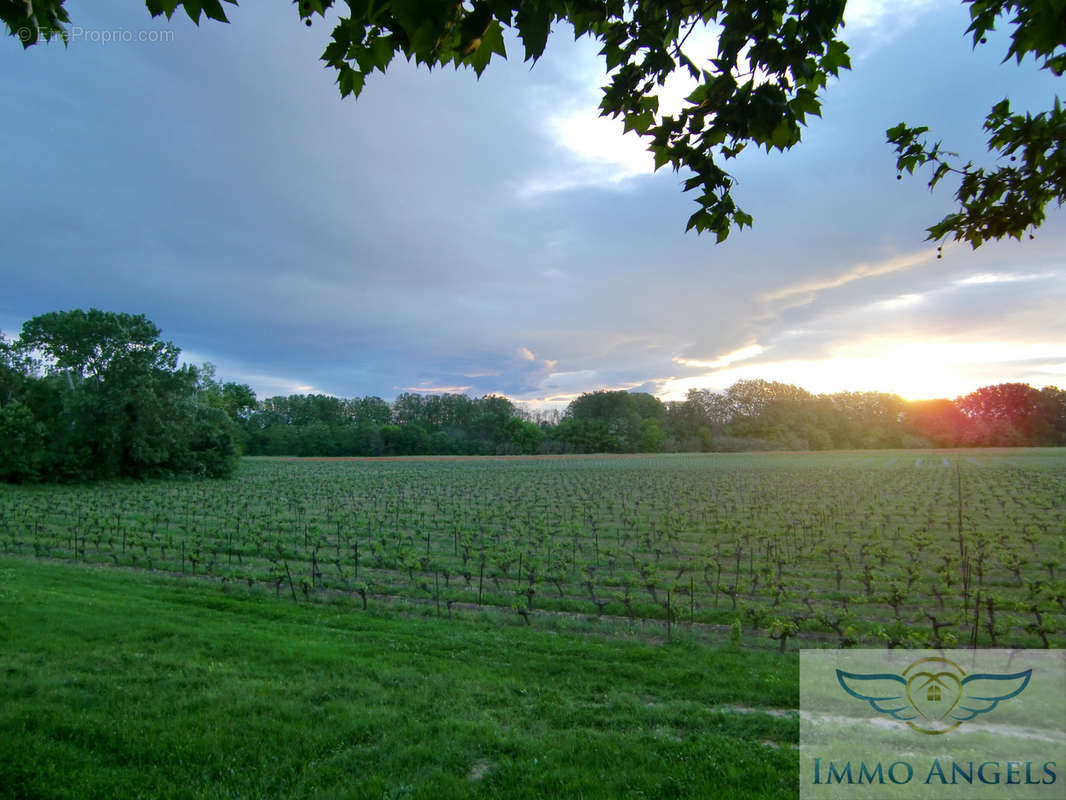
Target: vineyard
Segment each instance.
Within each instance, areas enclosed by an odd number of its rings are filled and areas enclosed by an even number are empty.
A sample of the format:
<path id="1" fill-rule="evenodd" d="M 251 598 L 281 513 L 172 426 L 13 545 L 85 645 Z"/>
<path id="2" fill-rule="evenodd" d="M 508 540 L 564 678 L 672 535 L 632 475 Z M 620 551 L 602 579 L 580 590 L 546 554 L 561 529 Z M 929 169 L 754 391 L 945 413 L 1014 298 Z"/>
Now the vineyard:
<path id="1" fill-rule="evenodd" d="M 401 606 L 444 617 L 480 608 L 534 626 L 563 615 L 598 619 L 611 626 L 669 637 L 681 627 L 708 639 L 742 638 L 746 645 L 787 649 L 797 646 L 1066 646 L 1066 451 L 1045 449 L 959 452 L 899 451 L 816 454 L 705 455 L 568 459 L 340 461 L 245 460 L 233 481 L 0 488 L 0 553 L 122 567 L 213 581 L 225 592 L 267 593 L 302 604 L 322 602 Z"/>

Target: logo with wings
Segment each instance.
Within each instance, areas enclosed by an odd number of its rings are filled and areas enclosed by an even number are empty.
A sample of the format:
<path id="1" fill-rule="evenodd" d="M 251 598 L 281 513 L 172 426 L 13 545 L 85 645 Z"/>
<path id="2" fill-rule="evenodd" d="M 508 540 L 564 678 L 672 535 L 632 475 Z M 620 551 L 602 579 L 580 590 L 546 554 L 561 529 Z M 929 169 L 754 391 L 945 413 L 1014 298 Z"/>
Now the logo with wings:
<path id="1" fill-rule="evenodd" d="M 943 734 L 980 715 L 991 711 L 1001 702 L 1017 696 L 1025 689 L 1031 679 L 1032 669 L 1010 674 L 973 673 L 968 676 L 961 667 L 948 659 L 932 657 L 917 660 L 905 669 L 901 675 L 888 673 L 860 674 L 836 669 L 837 680 L 847 693 L 870 704 L 876 711 L 907 723 L 913 729 L 926 734 Z"/>

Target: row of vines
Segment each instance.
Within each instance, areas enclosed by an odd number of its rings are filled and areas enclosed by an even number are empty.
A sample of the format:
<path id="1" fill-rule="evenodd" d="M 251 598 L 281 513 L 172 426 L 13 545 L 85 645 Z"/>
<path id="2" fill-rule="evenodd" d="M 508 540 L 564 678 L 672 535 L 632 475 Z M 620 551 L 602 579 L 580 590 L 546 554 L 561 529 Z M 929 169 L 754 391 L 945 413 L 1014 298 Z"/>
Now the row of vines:
<path id="1" fill-rule="evenodd" d="M 668 632 L 679 623 L 701 631 L 727 625 L 785 648 L 797 640 L 844 646 L 1003 646 L 1058 647 L 1066 646 L 1066 455 L 1061 450 L 954 454 L 715 455 L 571 460 L 336 462 L 325 463 L 247 460 L 233 481 L 0 488 L 0 553 L 104 564 L 214 579 L 228 590 L 266 591 L 301 602 L 346 596 L 360 606 L 401 598 L 449 616 L 455 608 L 498 607 L 531 623 L 547 612 L 602 616 L 623 624 L 654 620 Z"/>

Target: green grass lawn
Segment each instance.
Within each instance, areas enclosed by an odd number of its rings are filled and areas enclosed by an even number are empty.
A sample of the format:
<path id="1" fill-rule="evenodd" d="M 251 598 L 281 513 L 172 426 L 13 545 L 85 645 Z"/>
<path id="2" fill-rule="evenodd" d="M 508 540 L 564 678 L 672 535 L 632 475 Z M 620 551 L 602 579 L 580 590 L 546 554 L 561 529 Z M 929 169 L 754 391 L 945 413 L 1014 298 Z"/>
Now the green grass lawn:
<path id="1" fill-rule="evenodd" d="M 18 558 L 0 558 L 0 798 L 260 797 L 383 798 L 521 797 L 780 798 L 798 794 L 797 718 L 738 712 L 735 708 L 795 708 L 798 702 L 797 657 L 708 647 L 682 640 L 658 646 L 604 637 L 569 635 L 497 621 L 441 620 L 322 604 L 310 605 L 133 571 L 69 566 Z"/>

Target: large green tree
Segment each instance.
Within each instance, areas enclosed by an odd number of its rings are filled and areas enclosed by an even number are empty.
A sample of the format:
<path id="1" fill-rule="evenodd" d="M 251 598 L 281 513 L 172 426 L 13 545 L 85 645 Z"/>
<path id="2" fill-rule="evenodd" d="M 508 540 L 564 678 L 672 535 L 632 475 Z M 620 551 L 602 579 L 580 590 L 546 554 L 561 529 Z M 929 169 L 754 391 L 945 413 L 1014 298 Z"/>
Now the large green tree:
<path id="1" fill-rule="evenodd" d="M 624 120 L 625 128 L 644 135 L 657 165 L 686 171 L 685 190 L 696 192 L 698 208 L 690 217 L 687 228 L 713 231 L 719 241 L 753 221 L 732 196 L 735 179 L 723 166 L 750 145 L 785 151 L 798 143 L 807 117 L 820 114 L 821 95 L 829 80 L 850 66 L 846 45 L 841 38 L 845 0 L 436 0 L 295 0 L 299 16 L 308 26 L 317 18 L 334 20 L 333 35 L 321 58 L 336 72 L 341 95 L 359 95 L 371 73 L 385 71 L 397 53 L 419 64 L 469 66 L 480 76 L 494 56 L 506 56 L 505 29 L 518 33 L 527 62 L 541 58 L 554 25 L 568 21 L 575 35 L 596 38 L 610 77 L 601 104 L 602 114 Z M 1011 113 L 1008 99 L 995 106 L 986 123 L 992 156 L 1010 160 L 989 170 L 973 164 L 956 165 L 942 145 L 925 140 L 926 128 L 901 124 L 886 132 L 898 151 L 900 171 L 933 164 L 932 187 L 951 174 L 959 178 L 958 210 L 929 228 L 931 238 L 955 237 L 977 246 L 989 239 L 1017 236 L 1042 224 L 1048 202 L 1066 199 L 1066 120 L 1056 98 L 1053 108 L 1036 116 Z M 1014 31 L 1007 58 L 1033 55 L 1058 76 L 1066 67 L 1066 7 L 1061 0 L 965 0 L 970 9 L 974 44 L 979 47 L 996 24 L 1003 21 Z M 24 46 L 62 34 L 68 19 L 64 0 L 0 0 L 0 17 Z M 223 0 L 146 0 L 152 16 L 172 16 L 180 7 L 197 23 L 204 17 L 226 22 Z M 659 92 L 670 75 L 685 72 L 698 83 L 683 109 L 673 114 L 660 113 Z M 698 61 L 685 47 L 692 32 L 704 25 L 719 33 L 715 57 Z"/>
<path id="2" fill-rule="evenodd" d="M 89 309 L 48 313 L 26 321 L 17 340 L 0 348 L 0 377 L 6 390 L 0 400 L 0 477 L 6 480 L 140 478 L 181 474 L 220 476 L 230 473 L 236 462 L 236 425 L 223 407 L 211 404 L 213 378 L 203 382 L 197 368 L 178 364 L 179 348 L 160 338 L 160 330 L 144 316 Z"/>

